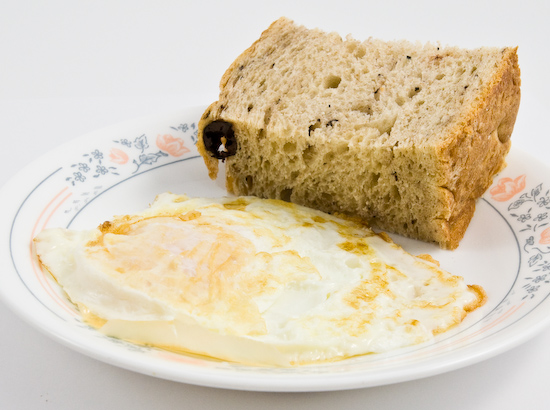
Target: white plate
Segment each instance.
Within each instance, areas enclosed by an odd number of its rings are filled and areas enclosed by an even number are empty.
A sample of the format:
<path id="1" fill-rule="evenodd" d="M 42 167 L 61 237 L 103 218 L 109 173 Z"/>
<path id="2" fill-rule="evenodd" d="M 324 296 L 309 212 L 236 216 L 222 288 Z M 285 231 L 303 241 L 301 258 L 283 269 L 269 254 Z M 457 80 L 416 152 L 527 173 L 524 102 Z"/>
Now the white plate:
<path id="1" fill-rule="evenodd" d="M 153 348 L 142 347 L 104 336 L 82 322 L 77 312 L 50 276 L 41 271 L 31 254 L 31 239 L 44 227 L 92 228 L 113 216 L 142 210 L 161 192 L 168 191 L 196 196 L 225 196 L 223 181 L 210 181 L 195 148 L 197 121 L 204 109 L 198 106 L 173 114 L 128 122 L 81 137 L 52 151 L 22 171 L 0 191 L 3 210 L 0 222 L 3 236 L 0 258 L 3 268 L 0 277 L 0 295 L 9 306 L 31 324 L 61 342 L 83 353 L 111 364 L 153 376 L 187 383 L 234 389 L 272 391 L 318 391 L 366 387 L 416 379 L 456 369 L 491 357 L 525 341 L 550 323 L 550 170 L 523 153 L 513 150 L 508 158 L 508 167 L 496 178 L 493 186 L 478 203 L 476 214 L 458 251 L 442 251 L 434 246 L 398 237 L 393 238 L 412 253 L 431 253 L 448 270 L 465 278 L 466 282 L 482 285 L 488 293 L 488 303 L 473 313 L 458 327 L 437 337 L 433 342 L 385 354 L 364 356 L 335 363 L 287 369 L 251 367 L 184 355 Z"/>

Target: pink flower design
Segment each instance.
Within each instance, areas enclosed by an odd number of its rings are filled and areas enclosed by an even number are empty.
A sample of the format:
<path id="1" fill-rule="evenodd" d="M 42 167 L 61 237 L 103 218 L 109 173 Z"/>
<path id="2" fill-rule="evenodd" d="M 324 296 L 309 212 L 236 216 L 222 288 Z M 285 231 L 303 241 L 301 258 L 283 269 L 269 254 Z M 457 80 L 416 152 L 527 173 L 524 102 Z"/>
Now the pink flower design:
<path id="1" fill-rule="evenodd" d="M 514 179 L 506 177 L 499 180 L 497 185 L 490 189 L 490 193 L 493 199 L 497 201 L 502 202 L 506 201 L 510 199 L 525 188 L 526 179 L 526 175 L 522 175 Z"/>
<path id="2" fill-rule="evenodd" d="M 550 245 L 550 228 L 546 228 L 541 234 L 541 237 L 539 241 L 540 244 L 549 245 Z"/>
<path id="3" fill-rule="evenodd" d="M 164 135 L 158 135 L 156 141 L 157 147 L 164 151 L 173 156 L 178 157 L 190 151 L 186 146 L 185 148 L 183 139 L 174 137 L 168 133 Z"/>
<path id="4" fill-rule="evenodd" d="M 122 165 L 127 163 L 129 158 L 127 154 L 123 151 L 119 149 L 115 148 L 112 148 L 109 155 L 110 160 L 115 163 Z"/>

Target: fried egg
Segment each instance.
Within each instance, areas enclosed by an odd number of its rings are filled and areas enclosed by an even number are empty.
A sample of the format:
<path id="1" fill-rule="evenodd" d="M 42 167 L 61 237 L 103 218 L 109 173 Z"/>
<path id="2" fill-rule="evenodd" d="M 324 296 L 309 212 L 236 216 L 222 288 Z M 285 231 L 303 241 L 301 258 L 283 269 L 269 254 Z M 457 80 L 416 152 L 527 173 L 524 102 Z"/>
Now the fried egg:
<path id="1" fill-rule="evenodd" d="M 35 251 L 42 266 L 51 273 L 86 320 L 104 334 L 138 343 L 251 365 L 292 366 L 338 360 L 371 353 L 379 353 L 432 340 L 434 336 L 460 323 L 468 313 L 483 304 L 485 297 L 482 287 L 465 285 L 463 278 L 445 272 L 430 258 L 413 256 L 391 241 L 387 235 L 375 233 L 359 221 L 327 214 L 286 202 L 252 197 L 196 198 L 166 193 L 158 196 L 150 207 L 141 213 L 116 217 L 94 229 L 82 232 L 52 227 L 41 232 L 34 240 Z"/>

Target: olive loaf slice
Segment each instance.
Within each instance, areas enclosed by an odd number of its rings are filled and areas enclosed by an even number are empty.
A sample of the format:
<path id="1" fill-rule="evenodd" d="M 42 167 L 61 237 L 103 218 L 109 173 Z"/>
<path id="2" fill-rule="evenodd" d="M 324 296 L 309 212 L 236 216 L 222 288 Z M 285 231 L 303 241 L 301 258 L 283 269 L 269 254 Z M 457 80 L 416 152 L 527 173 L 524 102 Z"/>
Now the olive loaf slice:
<path id="1" fill-rule="evenodd" d="M 453 249 L 457 247 L 473 215 L 476 201 L 490 185 L 495 174 L 505 166 L 505 157 L 510 148 L 510 138 L 520 103 L 520 76 L 516 48 L 481 48 L 472 50 L 402 41 L 388 42 L 372 39 L 361 42 L 297 25 L 284 17 L 273 23 L 254 44 L 235 60 L 221 79 L 219 100 L 207 108 L 200 121 L 197 146 L 213 179 L 217 176 L 219 158 L 226 164 L 226 185 L 229 193 L 281 199 L 329 212 L 359 217 L 384 230 L 439 244 L 442 248 Z"/>

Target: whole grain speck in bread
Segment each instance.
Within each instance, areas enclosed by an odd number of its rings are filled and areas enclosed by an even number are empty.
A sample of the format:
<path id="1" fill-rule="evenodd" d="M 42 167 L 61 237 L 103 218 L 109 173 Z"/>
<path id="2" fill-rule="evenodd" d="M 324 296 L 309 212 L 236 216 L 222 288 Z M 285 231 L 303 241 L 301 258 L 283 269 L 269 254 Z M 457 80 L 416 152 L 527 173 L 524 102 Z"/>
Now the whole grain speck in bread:
<path id="1" fill-rule="evenodd" d="M 388 42 L 372 39 L 361 42 L 297 25 L 284 17 L 273 23 L 254 44 L 235 60 L 221 79 L 219 100 L 207 108 L 200 121 L 197 145 L 213 179 L 217 176 L 219 158 L 225 162 L 227 190 L 233 194 L 282 199 L 330 212 L 353 215 L 385 230 L 438 244 L 449 250 L 457 247 L 473 215 L 476 201 L 490 185 L 495 174 L 505 166 L 505 157 L 510 148 L 510 138 L 520 103 L 520 76 L 516 48 L 481 48 L 472 50 L 403 41 Z"/>

